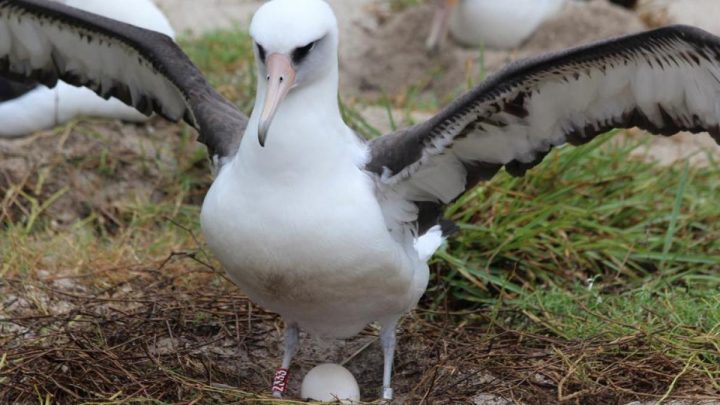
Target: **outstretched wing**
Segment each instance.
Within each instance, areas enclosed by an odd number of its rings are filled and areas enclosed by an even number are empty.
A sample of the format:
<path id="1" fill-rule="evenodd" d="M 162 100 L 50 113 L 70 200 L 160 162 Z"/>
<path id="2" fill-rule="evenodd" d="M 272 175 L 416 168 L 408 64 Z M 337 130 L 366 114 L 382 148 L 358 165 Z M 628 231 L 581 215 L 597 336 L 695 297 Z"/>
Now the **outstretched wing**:
<path id="1" fill-rule="evenodd" d="M 442 207 L 479 182 L 492 178 L 503 166 L 512 175 L 521 175 L 541 161 L 551 148 L 565 143 L 582 144 L 613 128 L 639 127 L 655 134 L 671 135 L 681 130 L 695 132 L 707 131 L 720 143 L 720 39 L 699 29 L 683 26 L 671 26 L 635 35 L 618 38 L 514 63 L 461 97 L 425 123 L 378 138 L 370 143 L 371 157 L 366 169 L 378 175 L 378 189 L 388 218 L 395 223 L 416 224 L 420 234 L 438 222 Z"/>
<path id="2" fill-rule="evenodd" d="M 41 0 L 0 0 L 0 75 L 19 81 L 36 81 L 51 87 L 61 80 L 74 85 L 88 87 L 104 98 L 115 97 L 146 115 L 157 113 L 172 121 L 184 120 L 200 132 L 199 140 L 207 145 L 212 156 L 220 160 L 235 154 L 248 119 L 213 89 L 185 54 L 168 36 L 52 2 Z"/>

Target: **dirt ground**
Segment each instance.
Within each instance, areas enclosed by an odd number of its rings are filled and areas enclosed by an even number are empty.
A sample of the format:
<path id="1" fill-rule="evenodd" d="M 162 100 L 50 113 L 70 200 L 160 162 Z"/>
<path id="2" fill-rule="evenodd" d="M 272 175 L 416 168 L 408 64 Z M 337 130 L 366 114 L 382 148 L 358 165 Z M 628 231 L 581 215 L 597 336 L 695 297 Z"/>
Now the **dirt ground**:
<path id="1" fill-rule="evenodd" d="M 248 26 L 254 12 L 265 1 L 259 0 L 205 0 L 201 1 L 189 0 L 156 0 L 157 4 L 164 12 L 177 32 L 182 34 L 197 35 L 213 30 L 240 27 L 244 28 Z M 337 16 L 341 32 L 343 47 L 352 48 L 355 40 L 362 40 L 362 37 L 357 35 L 362 26 L 368 22 L 367 11 L 377 8 L 375 0 L 329 0 Z"/>
<path id="2" fill-rule="evenodd" d="M 211 178 L 203 157 L 199 162 L 187 161 L 188 152 L 203 147 L 189 138 L 181 139 L 177 126 L 155 118 L 146 125 L 123 124 L 117 121 L 102 120 L 76 121 L 58 130 L 42 131 L 28 138 L 13 140 L 0 139 L 0 190 L 4 196 L 0 209 L 0 224 L 20 222 L 29 215 L 32 208 L 31 198 L 42 202 L 57 195 L 53 203 L 49 204 L 43 215 L 52 221 L 52 226 L 62 229 L 92 214 L 99 215 L 98 221 L 111 227 L 127 222 L 122 218 L 118 218 L 119 207 L 127 207 L 138 201 L 156 201 L 162 198 L 163 191 L 172 189 L 177 180 L 174 175 L 190 169 L 195 164 L 207 173 L 206 182 L 198 187 L 206 190 Z M 193 202 L 200 204 L 205 191 L 199 191 Z"/>
<path id="3" fill-rule="evenodd" d="M 481 69 L 480 60 L 484 61 L 485 74 L 493 74 L 512 61 L 601 39 L 641 31 L 646 27 L 636 13 L 614 6 L 603 0 L 586 3 L 569 2 L 561 13 L 545 23 L 519 49 L 507 50 L 487 49 L 483 51 L 464 48 L 449 40 L 439 54 L 430 56 L 425 47 L 428 24 L 432 19 L 433 9 L 431 4 L 407 9 L 397 14 L 381 9 L 375 9 L 376 29 L 369 29 L 353 34 L 364 36 L 364 40 L 352 49 L 345 48 L 341 54 L 344 84 L 347 88 L 368 92 L 377 92 L 395 96 L 404 91 L 408 85 L 414 85 L 420 90 L 441 97 L 464 90 L 469 81 L 478 83 Z"/>
<path id="4" fill-rule="evenodd" d="M 267 393 L 281 354 L 281 320 L 253 305 L 217 270 L 201 262 L 199 252 L 187 252 L 162 261 L 141 266 L 97 268 L 80 276 L 66 277 L 40 272 L 34 280 L 11 278 L 0 281 L 4 294 L 0 300 L 4 321 L 0 326 L 0 344 L 4 352 L 0 401 L 24 404 L 37 399 L 38 392 L 52 392 L 55 403 L 94 401 L 111 398 L 149 398 L 166 403 L 257 403 L 257 393 Z M 643 348 L 644 335 L 631 335 L 618 340 L 561 340 L 542 333 L 524 333 L 492 327 L 487 312 L 455 314 L 450 312 L 416 313 L 406 318 L 401 326 L 395 369 L 396 403 L 463 404 L 485 405 L 574 403 L 583 404 L 627 404 L 635 401 L 644 404 L 661 396 L 684 366 L 657 353 L 632 353 L 634 347 Z M 322 342 L 302 335 L 300 349 L 291 369 L 290 398 L 297 397 L 302 375 L 319 362 L 342 362 L 354 375 L 362 388 L 362 398 L 367 401 L 376 400 L 382 379 L 382 357 L 376 330 L 369 328 L 351 340 Z M 677 404 L 713 404 L 708 395 L 692 384 L 696 376 L 686 375 L 675 390 L 677 398 L 696 398 L 695 402 L 670 402 Z M 503 317 L 522 317 L 521 313 L 504 313 Z M 583 360 L 582 371 L 574 366 Z"/>

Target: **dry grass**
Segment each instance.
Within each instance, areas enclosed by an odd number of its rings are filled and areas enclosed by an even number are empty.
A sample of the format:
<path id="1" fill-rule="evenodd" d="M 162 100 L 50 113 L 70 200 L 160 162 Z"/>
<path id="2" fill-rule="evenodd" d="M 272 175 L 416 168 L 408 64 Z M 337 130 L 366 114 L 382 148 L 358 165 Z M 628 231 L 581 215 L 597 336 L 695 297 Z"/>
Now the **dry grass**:
<path id="1" fill-rule="evenodd" d="M 158 403 L 273 402 L 272 398 L 264 397 L 278 359 L 281 323 L 278 318 L 255 307 L 211 266 L 196 259 L 200 254 L 177 254 L 150 265 L 100 269 L 73 277 L 60 277 L 44 272 L 34 277 L 11 277 L 2 281 L 2 348 L 0 400 L 10 403 L 124 403 L 143 400 Z M 662 398 L 672 385 L 674 399 L 716 399 L 720 389 L 708 377 L 663 353 L 650 349 L 653 337 L 638 332 L 610 340 L 601 336 L 590 339 L 565 339 L 557 337 L 549 327 L 531 333 L 505 327 L 490 310 L 469 314 L 419 313 L 404 322 L 396 368 L 396 386 L 400 400 L 409 403 L 468 403 L 480 394 L 496 395 L 518 403 L 561 403 L 605 404 Z M 345 361 L 360 383 L 365 398 L 373 398 L 381 380 L 382 361 L 374 329 L 348 342 L 330 344 L 305 340 L 292 372 L 299 377 L 318 361 Z M 500 318 L 534 321 L 519 310 L 502 311 Z M 292 389 L 297 389 L 300 377 L 294 379 Z"/>

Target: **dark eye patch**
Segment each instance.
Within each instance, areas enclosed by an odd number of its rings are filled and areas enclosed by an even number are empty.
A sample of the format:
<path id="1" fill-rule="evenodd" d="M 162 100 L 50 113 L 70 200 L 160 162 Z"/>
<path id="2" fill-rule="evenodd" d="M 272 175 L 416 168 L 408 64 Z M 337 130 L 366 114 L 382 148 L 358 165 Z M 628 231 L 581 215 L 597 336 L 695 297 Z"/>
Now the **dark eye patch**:
<path id="1" fill-rule="evenodd" d="M 259 44 L 256 43 L 257 48 L 258 52 L 258 55 L 261 61 L 264 63 L 266 58 L 266 52 L 264 48 Z"/>
<path id="2" fill-rule="evenodd" d="M 307 57 L 309 53 L 314 47 L 318 41 L 314 41 L 303 47 L 296 48 L 292 54 L 292 59 L 295 64 L 299 64 Z"/>

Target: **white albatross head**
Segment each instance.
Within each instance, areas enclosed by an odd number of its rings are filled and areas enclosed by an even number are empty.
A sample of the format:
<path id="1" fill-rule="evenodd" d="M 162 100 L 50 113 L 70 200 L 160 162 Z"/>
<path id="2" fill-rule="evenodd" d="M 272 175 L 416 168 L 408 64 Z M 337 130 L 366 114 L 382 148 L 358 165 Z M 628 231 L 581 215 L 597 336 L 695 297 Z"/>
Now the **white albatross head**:
<path id="1" fill-rule="evenodd" d="M 264 146 L 270 126 L 279 106 L 288 94 L 296 89 L 308 86 L 329 75 L 337 66 L 338 27 L 336 18 L 330 6 L 324 0 L 273 0 L 263 5 L 253 17 L 250 28 L 250 33 L 254 41 L 258 72 L 259 90 L 257 97 L 265 96 L 258 129 L 258 138 L 260 145 Z"/>

